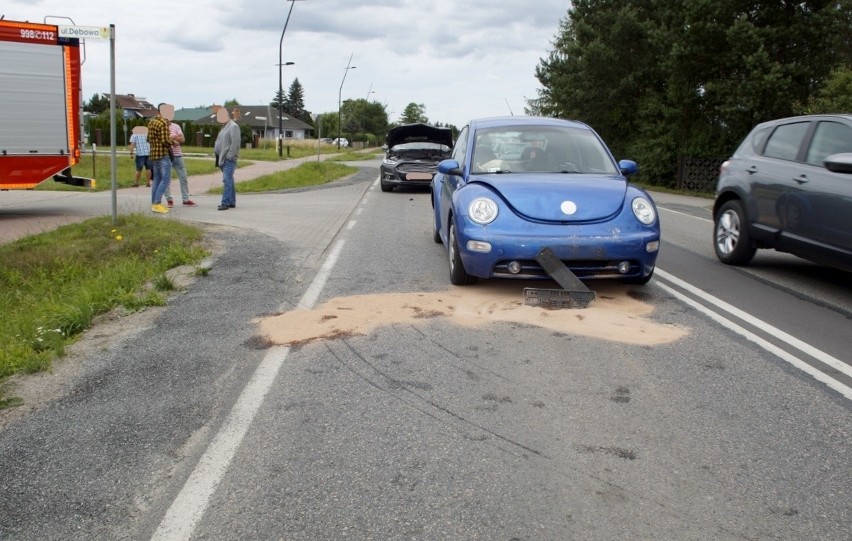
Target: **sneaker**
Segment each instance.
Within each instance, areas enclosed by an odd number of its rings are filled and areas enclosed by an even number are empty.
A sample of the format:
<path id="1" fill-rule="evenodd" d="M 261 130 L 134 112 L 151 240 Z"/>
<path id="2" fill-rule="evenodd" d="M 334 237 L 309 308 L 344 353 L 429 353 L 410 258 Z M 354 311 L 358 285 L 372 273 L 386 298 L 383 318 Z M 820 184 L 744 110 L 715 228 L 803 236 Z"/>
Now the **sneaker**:
<path id="1" fill-rule="evenodd" d="M 219 205 L 217 208 L 217 210 L 221 211 L 230 209 L 228 205 Z"/>
<path id="2" fill-rule="evenodd" d="M 151 208 L 152 211 L 158 213 L 167 213 L 169 212 L 168 208 L 167 208 L 161 204 L 153 204 Z"/>
<path id="3" fill-rule="evenodd" d="M 172 199 L 167 199 L 167 202 L 168 208 L 173 208 L 174 204 Z"/>
<path id="4" fill-rule="evenodd" d="M 191 206 L 189 207 L 197 206 L 196 203 L 191 200 L 186 200 L 182 202 L 184 206 Z"/>

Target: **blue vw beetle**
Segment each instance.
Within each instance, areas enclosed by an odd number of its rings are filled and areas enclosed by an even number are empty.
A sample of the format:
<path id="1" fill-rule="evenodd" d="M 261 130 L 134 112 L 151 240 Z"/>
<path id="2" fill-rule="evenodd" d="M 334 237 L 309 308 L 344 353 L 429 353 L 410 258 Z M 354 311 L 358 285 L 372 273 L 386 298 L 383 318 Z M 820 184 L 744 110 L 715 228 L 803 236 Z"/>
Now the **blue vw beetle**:
<path id="1" fill-rule="evenodd" d="M 474 120 L 461 130 L 451 158 L 441 161 L 431 184 L 434 241 L 448 247 L 451 282 L 456 285 L 471 285 L 479 278 L 506 278 L 545 279 L 550 277 L 536 260 L 537 253 L 548 247 L 580 280 L 615 279 L 644 285 L 652 277 L 660 243 L 660 226 L 656 207 L 649 194 L 628 182 L 626 177 L 638 171 L 636 163 L 629 160 L 616 161 L 597 133 L 586 124 L 562 119 L 515 116 Z"/>

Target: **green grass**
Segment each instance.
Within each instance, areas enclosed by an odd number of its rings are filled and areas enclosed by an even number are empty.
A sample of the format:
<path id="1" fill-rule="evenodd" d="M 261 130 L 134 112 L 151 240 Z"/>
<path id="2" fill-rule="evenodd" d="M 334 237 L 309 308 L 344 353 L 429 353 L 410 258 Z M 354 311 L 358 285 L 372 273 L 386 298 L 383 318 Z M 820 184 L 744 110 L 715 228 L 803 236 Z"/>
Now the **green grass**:
<path id="1" fill-rule="evenodd" d="M 339 155 L 329 159 L 329 161 L 362 161 L 372 159 L 374 159 L 378 153 L 373 151 L 365 151 L 361 152 L 348 150 L 343 153 Z"/>
<path id="2" fill-rule="evenodd" d="M 324 184 L 357 172 L 357 168 L 339 163 L 328 161 L 320 162 L 307 162 L 291 169 L 259 177 L 255 179 L 236 183 L 235 188 L 238 193 L 247 193 L 299 188 Z M 222 187 L 211 188 L 211 193 L 222 193 Z"/>
<path id="3" fill-rule="evenodd" d="M 72 174 L 79 177 L 94 178 L 97 186 L 90 188 L 71 186 L 48 179 L 37 186 L 35 190 L 50 191 L 106 191 L 111 189 L 111 158 L 109 154 L 98 153 L 93 160 L 91 152 L 81 157 L 80 163 L 72 168 Z M 116 180 L 117 188 L 127 188 L 133 186 L 135 175 L 135 161 L 126 154 L 118 154 L 116 158 Z M 203 174 L 218 173 L 212 158 L 201 158 L 185 157 L 184 161 L 188 176 Z M 144 185 L 146 177 L 144 171 L 140 178 L 140 184 Z M 240 160 L 238 166 L 246 166 L 247 162 Z M 177 178 L 176 174 L 173 169 L 172 176 L 173 180 Z"/>
<path id="4" fill-rule="evenodd" d="M 106 191 L 111 189 L 111 155 L 107 149 L 102 149 L 94 158 L 91 152 L 84 152 L 79 163 L 72 168 L 72 175 L 79 177 L 94 178 L 96 182 L 93 188 L 72 186 L 49 179 L 38 185 L 35 189 L 42 191 Z M 252 149 L 241 149 L 238 167 L 244 167 L 251 161 L 273 161 L 294 159 L 317 155 L 316 141 L 295 141 L 285 145 L 280 159 L 277 149 L 271 144 Z M 208 147 L 196 147 L 183 145 L 184 160 L 188 176 L 217 173 L 220 171 L 215 167 L 213 149 Z M 127 188 L 133 186 L 135 175 L 135 161 L 122 149 L 116 157 L 116 180 L 117 188 Z M 372 151 L 354 152 L 350 149 L 334 160 L 339 161 L 353 161 L 371 159 L 376 154 Z M 320 144 L 320 154 L 330 154 L 339 152 L 333 145 Z M 144 173 L 140 178 L 140 183 L 144 184 L 145 178 Z M 172 179 L 177 178 L 173 170 Z"/>
<path id="5" fill-rule="evenodd" d="M 675 194 L 708 199 L 714 199 L 716 194 L 707 192 L 691 191 L 666 187 L 665 186 L 653 185 L 642 183 L 633 183 L 636 185 L 649 192 L 658 192 L 662 193 Z"/>
<path id="6" fill-rule="evenodd" d="M 20 399 L 4 396 L 3 383 L 12 375 L 46 370 L 82 332 L 89 328 L 97 316 L 118 307 L 130 312 L 165 304 L 167 294 L 177 287 L 165 271 L 181 265 L 196 263 L 207 254 L 201 247 L 202 230 L 181 222 L 136 214 L 119 217 L 116 225 L 107 217 L 95 218 L 0 246 L 0 301 L 4 308 L 4 324 L 0 329 L 0 409 L 20 404 Z M 238 192 L 262 192 L 321 185 L 354 173 L 358 169 L 338 162 L 373 159 L 374 151 L 356 152 L 348 150 L 332 161 L 309 161 L 289 170 L 235 184 Z M 89 153 L 73 171 L 74 176 L 95 176 L 98 191 L 111 189 L 110 154 L 98 154 L 93 165 Z M 213 163 L 211 149 L 184 147 L 185 153 L 205 155 L 185 157 L 188 175 L 218 172 Z M 135 167 L 127 154 L 117 156 L 117 180 L 119 188 L 132 186 Z M 242 150 L 239 166 L 246 164 L 241 160 L 278 159 L 275 148 Z M 291 158 L 317 154 L 315 142 L 297 151 L 291 147 Z M 42 190 L 75 189 L 49 180 L 37 187 Z M 194 274 L 198 277 L 208 276 L 209 269 L 197 267 Z M 337 152 L 331 145 L 323 145 L 322 152 Z"/>
<path id="7" fill-rule="evenodd" d="M 0 328 L 0 408 L 16 404 L 18 400 L 4 396 L 2 383 L 14 374 L 39 372 L 50 368 L 53 360 L 62 355 L 66 346 L 92 325 L 95 317 L 118 307 L 131 311 L 165 304 L 164 292 L 175 290 L 175 284 L 165 274 L 168 269 L 200 261 L 207 253 L 201 246 L 202 229 L 180 222 L 139 215 L 119 216 L 117 225 L 108 217 L 97 217 L 0 246 L 0 301 L 3 307 L 4 324 Z"/>

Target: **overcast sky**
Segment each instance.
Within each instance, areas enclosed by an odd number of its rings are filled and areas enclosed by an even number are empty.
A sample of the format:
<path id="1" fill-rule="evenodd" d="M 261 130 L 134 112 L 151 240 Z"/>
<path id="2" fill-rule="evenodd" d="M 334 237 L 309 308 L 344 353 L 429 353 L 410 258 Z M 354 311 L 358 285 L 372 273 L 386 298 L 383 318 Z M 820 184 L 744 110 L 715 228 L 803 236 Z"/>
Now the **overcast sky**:
<path id="1" fill-rule="evenodd" d="M 336 112 L 342 85 L 342 100 L 365 98 L 385 104 L 391 121 L 397 121 L 408 103 L 423 104 L 429 121 L 462 125 L 474 117 L 524 113 L 525 99 L 536 97 L 540 86 L 534 75 L 537 64 L 549 53 L 561 19 L 566 17 L 571 2 L 562 0 L 326 0 L 296 0 L 284 37 L 282 61 L 296 64 L 282 68 L 285 93 L 295 77 L 303 84 L 305 107 L 313 113 Z M 234 98 L 246 106 L 272 102 L 278 87 L 279 43 L 291 2 L 284 0 L 230 0 L 224 3 L 195 0 L 4 0 L 0 12 L 6 19 L 48 23 L 116 27 L 116 93 L 142 96 L 152 103 L 169 102 L 180 108 L 212 105 Z M 83 75 L 83 98 L 88 101 L 95 93 L 110 92 L 109 41 L 88 40 Z M 345 70 L 351 54 L 354 70 Z"/>

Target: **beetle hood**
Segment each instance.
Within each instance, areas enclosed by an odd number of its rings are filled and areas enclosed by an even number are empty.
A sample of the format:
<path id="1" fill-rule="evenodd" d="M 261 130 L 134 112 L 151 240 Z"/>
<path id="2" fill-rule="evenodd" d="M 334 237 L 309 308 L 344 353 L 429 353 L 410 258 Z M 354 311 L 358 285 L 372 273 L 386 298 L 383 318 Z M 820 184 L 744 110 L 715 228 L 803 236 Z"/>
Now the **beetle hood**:
<path id="1" fill-rule="evenodd" d="M 474 182 L 488 185 L 503 198 L 515 212 L 529 219 L 547 222 L 586 222 L 604 220 L 620 212 L 623 207 L 628 182 L 622 177 L 616 176 L 553 174 L 544 179 L 539 175 L 531 176 L 520 174 L 490 175 L 477 177 Z"/>
<path id="2" fill-rule="evenodd" d="M 397 145 L 405 143 L 424 142 L 439 144 L 452 148 L 453 144 L 452 137 L 452 131 L 448 128 L 440 128 L 422 123 L 416 123 L 399 126 L 388 131 L 386 138 L 387 147 L 390 149 Z"/>

